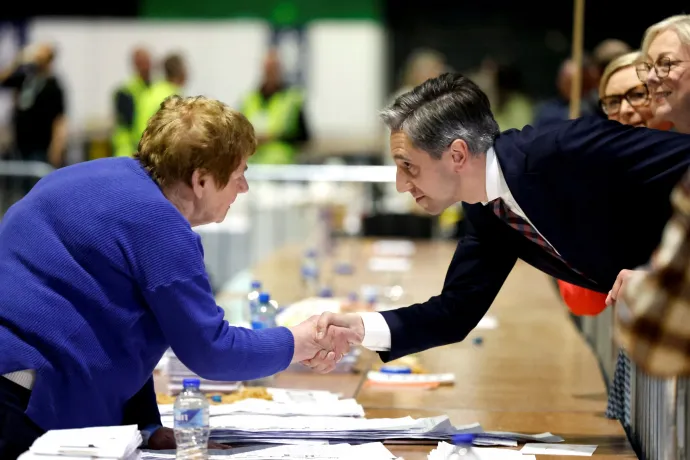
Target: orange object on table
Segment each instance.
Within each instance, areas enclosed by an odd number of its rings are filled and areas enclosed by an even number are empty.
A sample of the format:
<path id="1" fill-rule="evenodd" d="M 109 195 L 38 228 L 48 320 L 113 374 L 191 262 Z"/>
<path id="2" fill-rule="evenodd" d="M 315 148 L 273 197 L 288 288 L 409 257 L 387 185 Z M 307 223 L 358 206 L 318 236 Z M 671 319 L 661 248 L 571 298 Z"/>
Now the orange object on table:
<path id="1" fill-rule="evenodd" d="M 573 314 L 580 316 L 595 316 L 607 308 L 605 302 L 607 295 L 571 284 L 560 280 L 558 280 L 559 289 L 562 297 L 567 306 Z"/>

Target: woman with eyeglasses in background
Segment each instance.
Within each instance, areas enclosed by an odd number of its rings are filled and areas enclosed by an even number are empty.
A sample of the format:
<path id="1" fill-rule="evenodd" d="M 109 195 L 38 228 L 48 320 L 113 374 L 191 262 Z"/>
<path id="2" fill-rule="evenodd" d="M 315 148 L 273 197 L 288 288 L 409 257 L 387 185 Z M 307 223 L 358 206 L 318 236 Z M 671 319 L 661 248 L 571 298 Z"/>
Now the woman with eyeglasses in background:
<path id="1" fill-rule="evenodd" d="M 677 227 L 678 222 L 687 222 L 688 185 L 690 180 L 690 171 L 672 193 L 671 198 L 674 214 L 665 230 L 663 239 L 655 254 L 664 254 L 663 259 L 652 255 L 648 269 L 644 271 L 630 272 L 621 284 L 618 296 L 625 299 L 625 304 L 617 307 L 614 322 L 614 336 L 626 353 L 620 352 L 610 393 L 607 415 L 620 419 L 624 427 L 628 430 L 631 414 L 625 409 L 630 403 L 625 383 L 632 373 L 629 355 L 642 370 L 654 369 L 657 376 L 661 368 L 667 377 L 671 370 L 678 371 L 687 360 L 683 360 L 683 352 L 671 351 L 673 358 L 668 360 L 668 348 L 661 347 L 665 353 L 657 353 L 653 345 L 664 342 L 665 328 L 654 329 L 654 344 L 646 339 L 638 347 L 630 328 L 637 323 L 645 311 L 671 312 L 676 303 L 687 302 L 685 277 L 677 275 L 676 270 L 684 271 L 687 261 L 687 249 L 690 238 L 690 231 L 684 226 Z M 690 134 L 690 15 L 676 15 L 650 26 L 645 33 L 642 44 L 642 53 L 635 67 L 639 82 L 646 84 L 655 118 L 671 125 L 678 132 Z M 645 333 L 640 330 L 635 333 L 645 338 Z"/>
<path id="2" fill-rule="evenodd" d="M 602 75 L 599 89 L 600 105 L 603 111 L 609 119 L 618 121 L 623 124 L 635 126 L 661 128 L 666 128 L 655 120 L 648 91 L 646 85 L 640 82 L 636 74 L 635 64 L 639 61 L 641 54 L 638 50 L 620 56 L 607 65 Z M 587 315 L 597 315 L 606 308 L 606 294 L 596 292 L 567 283 L 559 280 L 558 284 L 563 299 L 573 314 L 580 316 Z"/>
<path id="3" fill-rule="evenodd" d="M 610 62 L 603 71 L 599 89 L 599 102 L 603 111 L 609 119 L 627 125 L 660 129 L 669 129 L 669 124 L 656 119 L 647 86 L 638 79 L 635 65 L 641 58 L 641 52 L 635 51 L 623 55 Z M 569 308 L 575 315 L 596 315 L 605 310 L 607 295 L 563 282 L 559 281 L 561 294 Z M 621 349 L 618 356 L 614 378 L 608 400 L 607 417 L 620 420 L 625 425 L 624 380 L 626 367 L 630 361 Z"/>
<path id="4" fill-rule="evenodd" d="M 614 339 L 621 345 L 640 370 L 654 377 L 669 378 L 690 375 L 690 351 L 684 343 L 688 327 L 682 319 L 687 312 L 690 301 L 688 274 L 690 268 L 690 183 L 689 170 L 670 194 L 670 201 L 673 207 L 673 213 L 664 230 L 662 240 L 650 259 L 647 269 L 628 276 L 626 283 L 621 287 L 619 296 L 625 300 L 614 319 Z M 645 33 L 642 45 L 642 60 L 635 66 L 639 79 L 648 86 L 656 117 L 672 123 L 673 129 L 681 133 L 690 134 L 690 15 L 676 15 L 650 26 Z"/>
<path id="5" fill-rule="evenodd" d="M 638 78 L 636 66 L 643 54 L 638 50 L 621 56 L 613 60 L 605 69 L 601 77 L 599 92 L 601 108 L 609 119 L 618 121 L 623 124 L 639 127 L 647 127 L 661 129 L 669 129 L 671 125 L 655 116 L 655 111 L 647 85 Z"/>

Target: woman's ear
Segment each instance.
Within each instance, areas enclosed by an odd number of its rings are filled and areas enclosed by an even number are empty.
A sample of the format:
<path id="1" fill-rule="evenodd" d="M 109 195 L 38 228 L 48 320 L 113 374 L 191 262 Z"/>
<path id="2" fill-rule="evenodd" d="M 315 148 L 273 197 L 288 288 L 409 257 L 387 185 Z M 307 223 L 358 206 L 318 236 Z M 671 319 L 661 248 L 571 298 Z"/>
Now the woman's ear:
<path id="1" fill-rule="evenodd" d="M 191 179 L 191 187 L 195 196 L 200 199 L 203 194 L 204 187 L 208 184 L 208 181 L 205 173 L 198 169 L 193 172 Z"/>

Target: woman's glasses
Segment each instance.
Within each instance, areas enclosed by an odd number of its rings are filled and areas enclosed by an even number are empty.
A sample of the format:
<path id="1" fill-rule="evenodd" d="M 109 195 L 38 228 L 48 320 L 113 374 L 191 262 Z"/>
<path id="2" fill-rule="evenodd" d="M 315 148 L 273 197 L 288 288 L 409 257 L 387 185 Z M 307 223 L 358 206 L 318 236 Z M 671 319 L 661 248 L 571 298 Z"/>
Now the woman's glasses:
<path id="1" fill-rule="evenodd" d="M 607 116 L 615 115 L 620 111 L 623 99 L 625 100 L 633 107 L 637 107 L 645 105 L 649 102 L 649 93 L 646 85 L 642 84 L 628 90 L 625 94 L 619 95 L 609 95 L 600 99 L 600 105 L 602 109 Z"/>
<path id="2" fill-rule="evenodd" d="M 663 58 L 658 59 L 656 63 L 652 64 L 648 62 L 640 62 L 635 65 L 637 76 L 641 82 L 646 83 L 649 76 L 649 73 L 653 67 L 658 78 L 666 78 L 668 75 L 672 67 L 683 61 L 678 60 L 674 60 L 667 56 L 661 57 Z"/>

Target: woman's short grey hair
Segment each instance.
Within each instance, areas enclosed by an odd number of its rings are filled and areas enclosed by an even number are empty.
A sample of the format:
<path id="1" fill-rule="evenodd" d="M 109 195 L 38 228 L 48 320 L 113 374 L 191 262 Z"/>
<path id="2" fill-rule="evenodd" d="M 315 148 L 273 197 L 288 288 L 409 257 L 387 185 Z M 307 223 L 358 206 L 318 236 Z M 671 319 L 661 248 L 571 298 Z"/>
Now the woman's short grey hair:
<path id="1" fill-rule="evenodd" d="M 491 111 L 488 97 L 475 83 L 465 76 L 455 73 L 446 73 L 436 78 L 430 79 L 408 92 L 401 95 L 390 105 L 381 112 L 380 117 L 391 131 L 403 131 L 416 147 L 427 152 L 438 160 L 455 139 L 462 139 L 467 143 L 469 151 L 473 154 L 484 154 L 493 144 L 494 140 L 500 131 Z"/>

